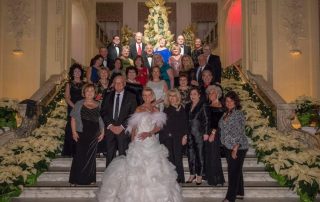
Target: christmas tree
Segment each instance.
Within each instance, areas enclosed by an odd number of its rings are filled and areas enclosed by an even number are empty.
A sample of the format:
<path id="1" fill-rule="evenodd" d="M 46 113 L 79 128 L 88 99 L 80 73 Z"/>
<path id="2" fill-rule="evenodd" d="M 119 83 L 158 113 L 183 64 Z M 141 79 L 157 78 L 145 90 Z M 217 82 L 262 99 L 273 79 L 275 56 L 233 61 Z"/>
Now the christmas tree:
<path id="1" fill-rule="evenodd" d="M 174 35 L 169 31 L 168 15 L 170 12 L 170 8 L 166 7 L 165 6 L 165 0 L 147 0 L 145 4 L 149 9 L 149 13 L 147 21 L 147 24 L 144 25 L 145 30 L 144 33 L 144 39 L 146 43 L 149 43 L 156 47 L 158 46 L 158 39 L 162 37 L 166 39 L 167 43 L 167 47 L 170 47 L 171 43 L 173 40 Z"/>

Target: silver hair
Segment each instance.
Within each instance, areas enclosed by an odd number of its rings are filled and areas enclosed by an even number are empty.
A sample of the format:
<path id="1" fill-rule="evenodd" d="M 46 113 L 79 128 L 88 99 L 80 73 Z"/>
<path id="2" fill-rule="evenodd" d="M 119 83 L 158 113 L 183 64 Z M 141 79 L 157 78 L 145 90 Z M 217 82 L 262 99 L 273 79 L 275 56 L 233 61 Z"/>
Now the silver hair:
<path id="1" fill-rule="evenodd" d="M 206 94 L 209 95 L 211 91 L 213 91 L 214 90 L 217 94 L 217 99 L 220 99 L 222 95 L 222 91 L 220 87 L 216 85 L 209 85 L 206 90 Z"/>

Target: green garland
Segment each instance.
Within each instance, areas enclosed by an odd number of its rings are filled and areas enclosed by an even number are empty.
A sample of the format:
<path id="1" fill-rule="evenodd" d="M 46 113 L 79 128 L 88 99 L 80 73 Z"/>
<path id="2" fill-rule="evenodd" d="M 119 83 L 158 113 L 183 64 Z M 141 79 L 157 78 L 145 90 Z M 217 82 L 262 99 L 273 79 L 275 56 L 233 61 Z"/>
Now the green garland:
<path id="1" fill-rule="evenodd" d="M 21 186 L 28 186 L 36 184 L 37 179 L 44 171 L 48 170 L 49 165 L 45 159 L 43 159 L 34 164 L 34 168 L 36 169 L 36 173 L 28 175 L 26 180 L 21 175 L 15 180 L 11 183 L 5 183 L 7 182 L 0 183 L 0 202 L 6 202 L 10 201 L 12 197 L 15 197 L 20 195 L 22 189 Z M 48 118 L 60 118 L 62 117 L 52 116 L 51 113 L 58 105 L 59 101 L 63 100 L 65 87 L 62 87 L 59 91 L 55 97 L 50 103 L 49 105 L 43 108 L 42 113 L 39 118 L 40 127 L 47 123 Z M 59 148 L 53 152 L 48 151 L 44 157 L 52 159 L 60 152 L 60 148 Z M 22 148 L 18 148 L 13 151 L 15 156 L 16 155 L 24 152 Z M 19 164 L 23 171 L 28 167 L 26 164 Z M 31 134 L 31 137 L 42 138 L 36 135 Z M 0 155 L 0 164 L 3 160 L 3 157 Z M 63 142 L 61 137 L 57 139 L 62 143 Z M 27 149 L 32 152 L 32 149 Z"/>
<path id="2" fill-rule="evenodd" d="M 269 173 L 271 177 L 275 179 L 281 186 L 289 187 L 293 188 L 295 179 L 290 179 L 286 176 L 281 175 L 277 174 L 273 166 L 262 161 L 262 158 L 271 154 L 277 150 L 275 149 L 270 151 L 266 151 L 256 150 L 256 154 L 259 162 L 266 164 L 266 169 Z M 250 85 L 247 83 L 242 85 L 242 89 L 248 92 L 252 101 L 258 103 L 258 108 L 263 113 L 261 113 L 264 117 L 268 117 L 269 121 L 269 127 L 276 127 L 276 120 L 274 116 L 270 107 L 265 105 L 261 100 L 256 94 Z M 305 202 L 313 202 L 315 199 L 319 190 L 319 186 L 316 181 L 311 184 L 307 183 L 303 181 L 299 181 L 299 187 L 296 193 L 300 196 L 300 201 Z M 241 80 L 239 73 L 235 68 L 231 66 L 226 68 L 223 73 L 223 78 L 228 79 L 234 79 L 237 81 Z M 306 101 L 305 103 L 301 104 L 298 108 L 297 112 L 301 114 L 310 113 L 310 111 L 314 113 L 315 105 L 312 105 L 311 102 Z M 252 137 L 253 130 L 260 127 L 252 128 L 246 125 L 246 135 L 251 138 L 254 142 L 258 140 Z M 293 148 L 282 148 L 285 150 L 289 150 L 299 152 L 299 149 Z M 226 88 L 225 91 L 227 92 L 233 89 Z M 267 134 L 264 138 L 266 139 L 270 138 Z"/>

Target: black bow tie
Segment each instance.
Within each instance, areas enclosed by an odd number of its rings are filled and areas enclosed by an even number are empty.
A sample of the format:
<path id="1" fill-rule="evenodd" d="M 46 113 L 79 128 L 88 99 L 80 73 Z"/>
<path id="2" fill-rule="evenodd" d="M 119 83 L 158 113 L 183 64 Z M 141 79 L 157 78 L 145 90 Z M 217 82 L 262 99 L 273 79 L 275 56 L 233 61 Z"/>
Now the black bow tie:
<path id="1" fill-rule="evenodd" d="M 148 55 L 148 58 L 152 58 L 154 56 L 152 55 Z"/>
<path id="2" fill-rule="evenodd" d="M 118 45 L 116 44 L 114 44 L 114 47 L 118 47 Z"/>
<path id="3" fill-rule="evenodd" d="M 184 45 L 180 45 L 181 48 L 184 48 Z"/>

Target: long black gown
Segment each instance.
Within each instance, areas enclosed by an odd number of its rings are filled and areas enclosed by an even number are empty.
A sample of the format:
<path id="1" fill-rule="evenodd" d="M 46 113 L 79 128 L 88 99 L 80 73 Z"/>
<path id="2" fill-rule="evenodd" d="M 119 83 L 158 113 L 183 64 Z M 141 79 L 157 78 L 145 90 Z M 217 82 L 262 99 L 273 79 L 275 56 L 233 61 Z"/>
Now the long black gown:
<path id="1" fill-rule="evenodd" d="M 99 107 L 92 109 L 87 108 L 83 104 L 81 111 L 81 117 L 83 125 L 83 132 L 78 132 L 79 136 L 78 142 L 76 144 L 77 149 L 72 161 L 72 165 L 71 167 L 69 181 L 71 184 L 86 185 L 96 182 L 96 156 L 98 140 L 99 132 L 99 121 L 100 113 Z"/>
<path id="2" fill-rule="evenodd" d="M 65 136 L 63 148 L 62 153 L 63 156 L 71 156 L 75 154 L 76 147 L 75 144 L 76 144 L 72 137 L 71 122 L 70 112 L 72 111 L 72 107 L 69 105 L 68 104 L 67 115 L 67 123 L 65 129 Z M 70 99 L 74 104 L 78 101 L 82 99 L 83 99 L 82 94 L 82 88 L 84 84 L 84 82 L 77 83 L 73 82 L 69 82 L 70 90 Z"/>
<path id="3" fill-rule="evenodd" d="M 207 181 L 209 185 L 213 185 L 215 186 L 219 184 L 223 184 L 225 181 L 222 168 L 221 157 L 221 151 L 220 149 L 221 145 L 220 136 L 218 128 L 218 123 L 224 112 L 224 108 L 222 107 L 214 107 L 207 105 L 205 106 L 208 114 L 209 117 L 210 115 L 210 131 L 211 131 L 216 128 L 216 133 L 215 138 L 213 142 L 205 141 L 204 145 L 205 161 L 205 173 Z"/>

